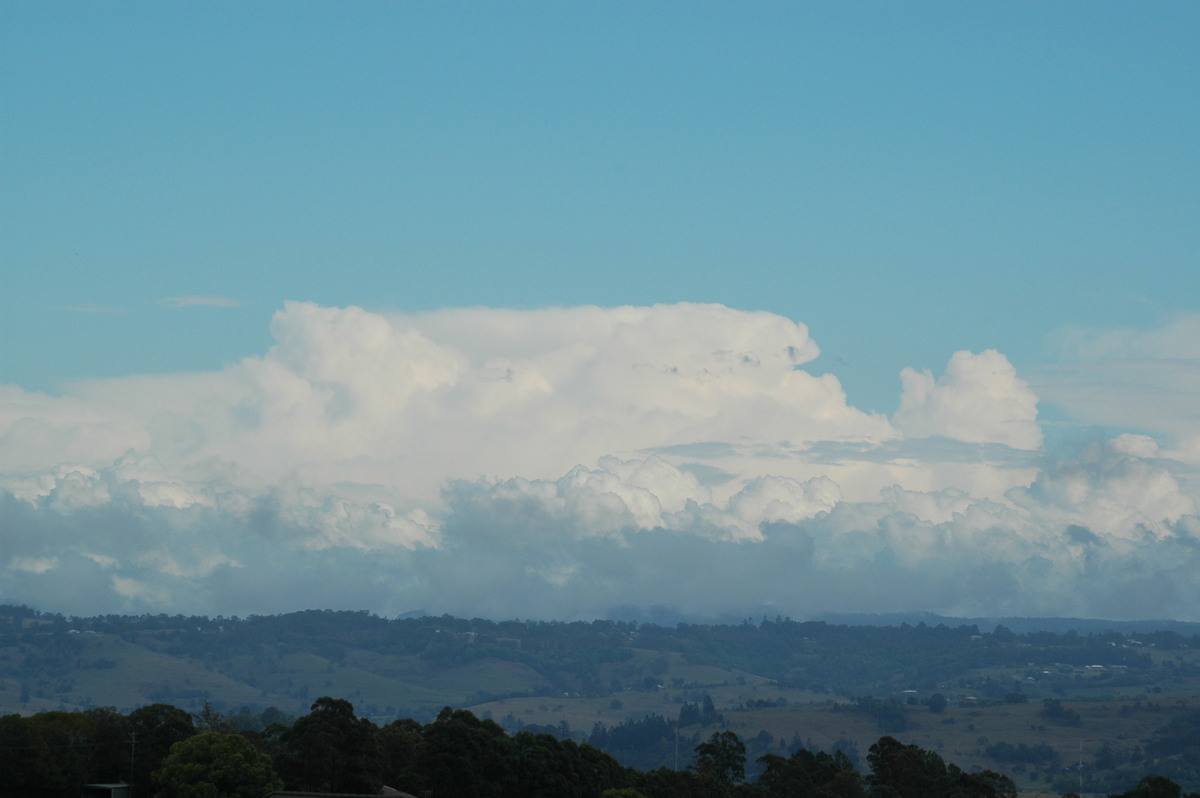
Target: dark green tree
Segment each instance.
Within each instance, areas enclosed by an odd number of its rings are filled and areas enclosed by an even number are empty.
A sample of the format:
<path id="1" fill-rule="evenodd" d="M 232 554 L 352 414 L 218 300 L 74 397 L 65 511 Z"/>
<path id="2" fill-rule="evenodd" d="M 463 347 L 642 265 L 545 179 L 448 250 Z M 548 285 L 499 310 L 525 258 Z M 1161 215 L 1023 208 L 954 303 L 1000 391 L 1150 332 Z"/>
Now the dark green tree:
<path id="1" fill-rule="evenodd" d="M 711 776 L 721 783 L 730 784 L 742 781 L 745 775 L 746 748 L 744 742 L 733 731 L 725 730 L 714 734 L 706 741 L 701 743 L 695 747 L 696 759 L 692 769 L 697 773 Z"/>
<path id="2" fill-rule="evenodd" d="M 1039 711 L 1039 715 L 1061 725 L 1078 726 L 1081 722 L 1081 717 L 1077 712 L 1063 706 L 1060 699 L 1044 698 L 1043 703 L 1043 708 Z"/>
<path id="3" fill-rule="evenodd" d="M 191 715 L 183 710 L 167 704 L 159 703 L 138 708 L 127 716 L 128 743 L 132 760 L 129 777 L 133 794 L 141 796 L 152 795 L 151 773 L 159 768 L 174 744 L 196 734 Z"/>
<path id="4" fill-rule="evenodd" d="M 987 770 L 970 774 L 964 772 L 955 765 L 946 763 L 936 752 L 924 750 L 914 745 L 905 745 L 890 737 L 884 737 L 871 747 L 868 758 L 872 771 L 869 781 L 871 785 L 870 796 L 909 798 L 1017 798 L 1017 789 L 1009 777 Z"/>
<path id="5" fill-rule="evenodd" d="M 574 757 L 569 756 L 563 743 L 550 734 L 534 734 L 524 731 L 517 734 L 513 740 L 517 774 L 519 781 L 518 794 L 532 798 L 582 798 L 586 795 L 595 795 L 592 791 L 585 791 L 585 787 L 576 777 Z"/>
<path id="6" fill-rule="evenodd" d="M 439 714 L 436 720 L 423 728 L 424 744 L 415 769 L 421 778 L 407 789 L 416 794 L 428 789 L 435 795 L 451 795 L 457 798 L 497 798 L 519 794 L 518 754 L 514 743 L 499 725 L 490 720 L 481 720 L 467 710 L 453 710 L 446 706 Z"/>
<path id="7" fill-rule="evenodd" d="M 914 745 L 906 745 L 889 736 L 884 736 L 871 746 L 867 758 L 872 772 L 869 778 L 872 796 L 894 795 L 903 798 L 932 798 L 946 794 L 951 779 L 944 761 L 936 753 L 925 751 Z"/>
<path id="8" fill-rule="evenodd" d="M 206 699 L 200 712 L 193 715 L 193 724 L 198 731 L 212 731 L 224 733 L 232 733 L 236 731 L 235 724 L 212 706 Z"/>
<path id="9" fill-rule="evenodd" d="M 774 754 L 763 755 L 758 761 L 764 766 L 757 783 L 771 796 L 781 798 L 791 798 L 795 796 L 812 796 L 822 798 L 865 798 L 866 794 L 860 775 L 846 755 L 839 751 L 832 755 L 824 752 L 814 752 L 801 748 L 787 758 Z"/>
<path id="10" fill-rule="evenodd" d="M 356 717 L 353 705 L 344 699 L 321 697 L 312 704 L 310 713 L 296 720 L 291 729 L 282 734 L 283 754 L 277 764 L 289 788 L 309 791 L 343 793 L 378 793 L 382 786 L 381 776 L 382 768 L 377 727 L 368 720 Z"/>
<path id="11" fill-rule="evenodd" d="M 1161 776 L 1147 776 L 1142 778 L 1133 790 L 1121 794 L 1110 796 L 1110 798 L 1180 798 L 1182 791 L 1181 786 L 1169 779 Z"/>
<path id="12" fill-rule="evenodd" d="M 45 795 L 52 768 L 52 752 L 30 720 L 15 714 L 0 716 L 0 773 L 3 777 L 0 795 L 8 797 Z"/>
<path id="13" fill-rule="evenodd" d="M 44 781 L 42 787 L 54 793 L 65 794 L 71 791 L 78 785 L 87 782 L 93 771 L 93 756 L 95 749 L 95 724 L 87 715 L 62 711 L 52 711 L 34 714 L 27 721 L 51 754 L 42 771 Z"/>
<path id="14" fill-rule="evenodd" d="M 963 798 L 1017 798 L 1018 793 L 1015 783 L 1009 777 L 991 770 L 984 770 L 974 773 L 966 773 L 951 765 L 950 769 L 956 777 L 952 796 L 963 796 Z"/>
<path id="15" fill-rule="evenodd" d="M 732 786 L 721 782 L 710 775 L 664 768 L 636 774 L 636 789 L 650 798 L 731 798 Z"/>
<path id="16" fill-rule="evenodd" d="M 413 771 L 425 745 L 421 724 L 411 719 L 401 719 L 392 722 L 379 729 L 377 739 L 383 765 L 382 780 L 385 785 L 411 792 L 409 787 L 415 778 Z"/>
<path id="17" fill-rule="evenodd" d="M 94 738 L 90 769 L 86 780 L 93 783 L 109 783 L 124 782 L 130 778 L 130 757 L 131 753 L 128 718 L 110 706 L 85 710 L 84 714 L 89 718 L 94 728 Z"/>
<path id="18" fill-rule="evenodd" d="M 159 769 L 153 775 L 154 782 L 166 798 L 259 798 L 284 786 L 283 782 L 275 772 L 268 757 L 257 752 L 251 743 L 240 735 L 215 732 L 202 732 L 175 744 Z"/>

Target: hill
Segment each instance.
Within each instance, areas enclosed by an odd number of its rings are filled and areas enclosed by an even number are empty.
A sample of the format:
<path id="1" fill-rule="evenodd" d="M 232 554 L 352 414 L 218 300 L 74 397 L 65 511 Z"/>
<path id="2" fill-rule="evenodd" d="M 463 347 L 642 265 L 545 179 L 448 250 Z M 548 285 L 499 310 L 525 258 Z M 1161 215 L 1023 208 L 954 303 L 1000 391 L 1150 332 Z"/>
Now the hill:
<path id="1" fill-rule="evenodd" d="M 805 747 L 861 753 L 883 732 L 935 751 L 961 765 L 1011 772 L 1021 786 L 1058 788 L 1083 773 L 1090 783 L 1118 788 L 1156 762 L 1188 790 L 1200 787 L 1180 759 L 1200 737 L 1200 635 L 1167 630 L 1015 631 L 1002 624 L 983 632 L 977 624 L 856 625 L 782 619 L 722 625 L 660 625 L 612 621 L 564 623 L 423 617 L 386 619 L 363 612 L 314 611 L 244 618 L 162 616 L 69 618 L 6 605 L 0 608 L 0 714 L 111 706 L 123 711 L 161 701 L 197 712 L 206 702 L 226 713 L 274 708 L 298 717 L 321 695 L 347 698 L 366 717 L 383 724 L 399 717 L 430 719 L 444 706 L 467 708 L 512 730 L 526 728 L 608 743 L 660 732 L 652 745 L 634 744 L 640 767 L 674 764 L 674 724 L 680 721 L 678 745 L 685 753 L 715 729 L 730 728 L 747 740 L 753 756 Z"/>

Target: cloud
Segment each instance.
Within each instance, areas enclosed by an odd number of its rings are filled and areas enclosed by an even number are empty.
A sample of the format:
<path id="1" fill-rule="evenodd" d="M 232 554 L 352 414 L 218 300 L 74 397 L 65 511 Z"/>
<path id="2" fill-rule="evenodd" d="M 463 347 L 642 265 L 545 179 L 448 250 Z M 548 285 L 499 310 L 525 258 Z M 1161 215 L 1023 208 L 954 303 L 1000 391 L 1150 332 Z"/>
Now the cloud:
<path id="1" fill-rule="evenodd" d="M 1063 501 L 1063 478 L 1085 482 L 1088 498 L 1109 509 L 1163 475 L 1113 467 L 1125 456 L 1110 452 L 1098 459 L 1068 463 L 1010 501 L 988 502 L 958 491 L 885 490 L 876 502 L 844 502 L 831 482 L 756 479 L 725 502 L 663 500 L 682 473 L 662 463 L 613 463 L 611 468 L 577 469 L 555 480 L 475 480 L 450 482 L 436 527 L 418 515 L 319 495 L 221 496 L 185 507 L 144 505 L 134 485 L 111 484 L 108 502 L 65 506 L 49 497 L 36 507 L 10 498 L 0 510 L 5 530 L 24 529 L 24 540 L 6 540 L 4 550 L 27 552 L 4 564 L 4 593 L 81 611 L 101 600 L 131 612 L 165 607 L 225 614 L 276 611 L 304 606 L 366 607 L 390 614 L 416 609 L 498 617 L 597 617 L 628 607 L 672 606 L 694 618 L 734 617 L 763 612 L 802 615 L 825 610 L 872 611 L 902 607 L 965 615 L 999 614 L 1194 617 L 1200 590 L 1193 577 L 1200 560 L 1200 521 L 1190 504 L 1147 502 L 1131 523 L 1096 523 L 1103 513 Z M 96 551 L 119 553 L 113 559 L 94 556 Z"/>
<path id="2" fill-rule="evenodd" d="M 817 353 L 803 326 L 770 314 L 745 313 L 718 306 L 694 305 L 530 311 L 452 311 L 415 317 L 388 317 L 360 310 L 289 303 L 271 322 L 276 343 L 269 352 L 212 377 L 92 382 L 78 387 L 89 406 L 102 405 L 116 418 L 150 418 L 172 431 L 156 437 L 152 452 L 167 459 L 232 461 L 269 484 L 292 472 L 319 483 L 383 480 L 424 501 L 437 497 L 445 478 L 482 475 L 551 478 L 601 457 L 710 439 L 804 442 L 822 440 L 877 441 L 897 435 L 886 418 L 850 408 L 838 381 L 830 375 L 815 376 L 797 368 Z"/>
<path id="3" fill-rule="evenodd" d="M 158 303 L 172 307 L 205 307 L 228 308 L 240 307 L 243 303 L 238 300 L 229 297 L 218 295 L 177 295 L 158 299 Z"/>
<path id="4" fill-rule="evenodd" d="M 63 612 L 276 612 L 314 606 L 398 613 L 415 609 L 497 617 L 598 617 L 632 607 L 671 607 L 693 618 L 905 608 L 974 615 L 1018 614 L 1200 617 L 1200 520 L 1193 466 L 1151 436 L 1127 432 L 1059 457 L 1039 449 L 1038 397 L 1000 352 L 954 353 L 941 377 L 905 370 L 899 410 L 893 419 L 852 408 L 835 376 L 805 371 L 819 351 L 804 326 L 775 315 L 701 304 L 523 311 L 462 309 L 404 316 L 289 302 L 272 320 L 273 347 L 217 372 L 85 381 L 57 397 L 0 386 L 0 597 Z"/>
<path id="5" fill-rule="evenodd" d="M 939 435 L 963 441 L 979 443 L 997 442 L 1021 449 L 1038 449 L 1042 443 L 1042 434 L 1037 424 L 1037 395 L 1016 374 L 1016 370 L 1002 354 L 993 349 L 977 354 L 961 350 L 953 355 L 942 378 L 936 380 L 929 371 L 919 372 L 907 367 L 901 374 L 903 389 L 899 407 L 893 420 L 906 436 L 921 437 Z"/>
<path id="6" fill-rule="evenodd" d="M 1127 329 L 1105 330 L 1073 328 L 1058 334 L 1059 363 L 1037 369 L 1031 379 L 1042 398 L 1065 408 L 1073 418 L 1083 422 L 1165 434 L 1183 457 L 1200 464 L 1200 416 L 1195 408 L 1200 407 L 1200 313 L 1177 317 L 1162 327 L 1148 330 Z"/>
<path id="7" fill-rule="evenodd" d="M 141 418 L 121 413 L 114 413 L 111 409 L 77 396 L 57 396 L 25 391 L 15 386 L 0 384 L 0 480 L 7 482 L 21 475 L 31 478 L 38 473 L 50 471 L 64 465 L 79 464 L 103 465 L 110 463 L 130 449 L 146 450 L 154 443 L 154 437 Z"/>

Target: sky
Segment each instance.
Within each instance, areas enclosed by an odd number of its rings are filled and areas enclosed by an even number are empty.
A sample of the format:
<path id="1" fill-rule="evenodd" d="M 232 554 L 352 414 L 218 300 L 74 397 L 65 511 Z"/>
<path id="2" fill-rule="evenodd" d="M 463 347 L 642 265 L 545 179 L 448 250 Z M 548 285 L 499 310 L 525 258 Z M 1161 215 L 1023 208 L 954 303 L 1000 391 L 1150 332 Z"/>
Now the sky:
<path id="1" fill-rule="evenodd" d="M 1009 615 L 1200 620 L 1200 15 L 1196 3 L 631 3 L 83 3 L 0 3 L 0 600 L 68 614 L 169 612 L 236 615 L 325 608 L 511 618 L 679 617 L 699 620 L 835 612 L 927 611 L 964 617 Z"/>

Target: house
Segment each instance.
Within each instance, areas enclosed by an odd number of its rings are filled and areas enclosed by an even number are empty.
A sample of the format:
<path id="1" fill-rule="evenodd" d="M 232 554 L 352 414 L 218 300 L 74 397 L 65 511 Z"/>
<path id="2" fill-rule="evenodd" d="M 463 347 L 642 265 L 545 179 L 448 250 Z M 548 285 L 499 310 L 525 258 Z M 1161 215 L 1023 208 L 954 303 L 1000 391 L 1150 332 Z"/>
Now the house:
<path id="1" fill-rule="evenodd" d="M 131 792 L 130 785 L 123 783 L 113 783 L 111 784 L 94 784 L 82 785 L 80 793 L 80 798 L 131 798 Z"/>

